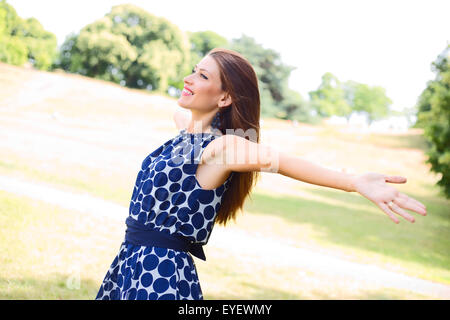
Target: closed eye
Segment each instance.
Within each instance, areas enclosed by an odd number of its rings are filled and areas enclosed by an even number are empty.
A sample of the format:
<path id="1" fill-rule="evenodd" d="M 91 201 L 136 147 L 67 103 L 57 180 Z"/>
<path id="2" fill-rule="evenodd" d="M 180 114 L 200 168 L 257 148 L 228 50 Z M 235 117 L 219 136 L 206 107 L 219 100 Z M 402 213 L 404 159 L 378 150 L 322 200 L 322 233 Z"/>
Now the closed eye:
<path id="1" fill-rule="evenodd" d="M 204 77 L 204 79 L 209 79 L 203 74 L 200 75 Z M 195 68 L 193 68 L 191 73 L 195 73 Z"/>

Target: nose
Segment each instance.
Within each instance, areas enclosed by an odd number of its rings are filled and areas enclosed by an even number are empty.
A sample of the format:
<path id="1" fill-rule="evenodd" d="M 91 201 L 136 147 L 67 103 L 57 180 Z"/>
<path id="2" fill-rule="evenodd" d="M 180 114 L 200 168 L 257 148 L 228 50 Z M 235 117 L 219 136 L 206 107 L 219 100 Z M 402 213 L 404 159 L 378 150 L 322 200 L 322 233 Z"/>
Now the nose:
<path id="1" fill-rule="evenodd" d="M 185 77 L 184 76 L 184 81 L 187 85 L 187 83 L 192 83 L 191 78 L 191 74 Z"/>

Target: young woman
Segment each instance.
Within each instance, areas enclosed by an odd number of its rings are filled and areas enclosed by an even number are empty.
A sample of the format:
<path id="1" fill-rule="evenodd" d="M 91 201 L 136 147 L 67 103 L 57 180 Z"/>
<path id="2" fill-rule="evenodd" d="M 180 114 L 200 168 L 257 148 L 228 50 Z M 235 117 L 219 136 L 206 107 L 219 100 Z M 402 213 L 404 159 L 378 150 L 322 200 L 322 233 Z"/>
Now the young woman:
<path id="1" fill-rule="evenodd" d="M 282 152 L 259 142 L 260 99 L 256 74 L 250 63 L 238 52 L 225 49 L 213 49 L 201 60 L 184 80 L 185 86 L 177 103 L 187 111 L 177 112 L 174 117 L 179 133 L 152 152 L 144 159 L 138 173 L 130 204 L 125 238 L 101 285 L 96 299 L 203 299 L 202 293 L 192 255 L 206 260 L 202 247 L 208 240 L 215 223 L 225 224 L 236 216 L 259 176 L 260 171 L 278 173 L 300 181 L 350 192 L 357 192 L 374 203 L 395 223 L 399 223 L 398 215 L 413 223 L 415 218 L 403 209 L 407 209 L 425 216 L 426 208 L 422 203 L 398 191 L 386 183 L 405 183 L 407 178 L 371 172 L 359 175 L 353 175 L 327 169 L 302 159 Z"/>

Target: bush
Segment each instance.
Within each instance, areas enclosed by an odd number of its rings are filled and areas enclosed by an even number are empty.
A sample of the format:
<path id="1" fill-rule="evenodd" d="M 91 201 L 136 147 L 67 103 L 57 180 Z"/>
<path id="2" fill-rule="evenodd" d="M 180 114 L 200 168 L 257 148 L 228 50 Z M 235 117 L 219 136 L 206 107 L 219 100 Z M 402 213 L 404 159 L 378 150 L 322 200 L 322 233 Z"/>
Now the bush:
<path id="1" fill-rule="evenodd" d="M 426 162 L 431 164 L 431 171 L 440 174 L 441 177 L 437 184 L 441 187 L 446 198 L 450 198 L 450 69 L 449 56 L 450 44 L 438 57 L 436 61 L 432 63 L 432 68 L 436 73 L 436 79 L 428 82 L 427 87 L 422 93 L 419 98 L 417 127 L 424 127 L 424 133 L 430 147 L 427 153 L 428 158 Z"/>

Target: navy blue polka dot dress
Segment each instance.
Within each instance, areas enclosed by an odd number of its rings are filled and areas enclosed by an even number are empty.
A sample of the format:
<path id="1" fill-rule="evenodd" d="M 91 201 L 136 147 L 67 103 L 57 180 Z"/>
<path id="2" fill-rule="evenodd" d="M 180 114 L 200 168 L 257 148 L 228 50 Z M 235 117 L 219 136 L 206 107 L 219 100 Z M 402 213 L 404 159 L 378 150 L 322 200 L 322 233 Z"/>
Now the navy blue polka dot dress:
<path id="1" fill-rule="evenodd" d="M 219 209 L 223 195 L 228 188 L 233 174 L 219 187 L 209 190 L 203 189 L 198 182 L 195 175 L 203 150 L 218 135 L 214 133 L 189 133 L 183 128 L 178 135 L 166 142 L 146 157 L 137 176 L 129 208 L 129 216 L 154 229 L 171 234 L 180 234 L 197 243 L 206 244 L 212 231 L 216 215 Z M 150 300 L 159 299 L 203 299 L 195 264 L 190 253 L 159 247 L 134 245 L 124 240 L 102 283 L 96 298 L 105 300 L 132 299 Z"/>

